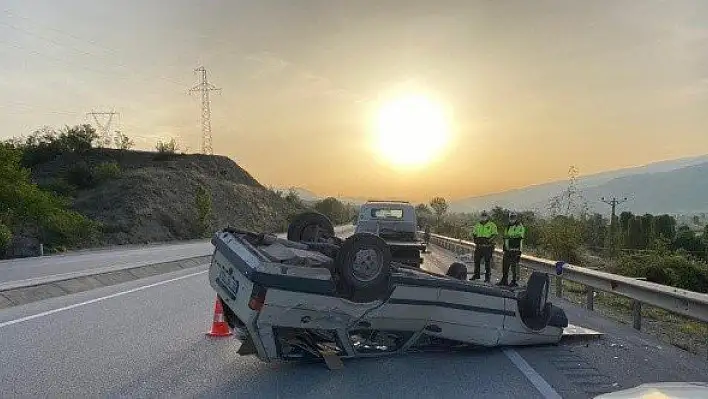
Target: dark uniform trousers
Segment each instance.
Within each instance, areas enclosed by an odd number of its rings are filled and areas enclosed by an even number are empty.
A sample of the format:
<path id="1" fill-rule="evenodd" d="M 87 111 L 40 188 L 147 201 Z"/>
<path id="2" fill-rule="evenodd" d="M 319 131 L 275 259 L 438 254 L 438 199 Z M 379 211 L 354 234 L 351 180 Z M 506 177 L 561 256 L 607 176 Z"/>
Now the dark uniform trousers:
<path id="1" fill-rule="evenodd" d="M 477 244 L 474 253 L 474 270 L 473 279 L 479 279 L 480 277 L 481 261 L 484 260 L 485 266 L 485 280 L 489 281 L 491 276 L 492 258 L 494 250 L 494 245 L 483 245 Z"/>
<path id="2" fill-rule="evenodd" d="M 520 260 L 521 256 L 521 250 L 506 250 L 503 252 L 502 269 L 503 274 L 501 282 L 507 283 L 508 279 L 509 270 L 511 267 L 512 275 L 512 283 L 516 283 L 518 276 L 518 264 Z"/>

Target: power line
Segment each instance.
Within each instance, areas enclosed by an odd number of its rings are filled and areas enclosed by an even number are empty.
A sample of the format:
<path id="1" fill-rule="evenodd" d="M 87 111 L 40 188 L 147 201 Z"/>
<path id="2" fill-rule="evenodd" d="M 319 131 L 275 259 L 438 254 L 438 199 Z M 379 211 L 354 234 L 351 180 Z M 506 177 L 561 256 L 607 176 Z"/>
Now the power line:
<path id="1" fill-rule="evenodd" d="M 212 141 L 211 122 L 210 95 L 210 91 L 215 91 L 220 92 L 221 90 L 208 82 L 207 71 L 202 65 L 194 70 L 201 75 L 199 83 L 189 90 L 190 93 L 199 92 L 201 96 L 201 114 L 202 136 L 202 153 L 204 154 L 213 155 Z"/>

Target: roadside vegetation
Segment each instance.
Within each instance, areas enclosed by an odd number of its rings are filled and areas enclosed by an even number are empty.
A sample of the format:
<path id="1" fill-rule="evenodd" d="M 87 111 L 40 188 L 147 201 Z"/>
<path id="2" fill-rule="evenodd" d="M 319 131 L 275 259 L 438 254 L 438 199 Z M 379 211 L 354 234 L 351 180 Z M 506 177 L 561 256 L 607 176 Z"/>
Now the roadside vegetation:
<path id="1" fill-rule="evenodd" d="M 71 190 L 69 180 L 60 189 L 58 184 L 52 189 L 43 188 L 32 182 L 30 168 L 42 162 L 47 162 L 56 152 L 69 152 L 81 154 L 91 149 L 97 138 L 95 131 L 87 125 L 57 131 L 43 130 L 32 135 L 24 140 L 10 140 L 0 144 L 0 232 L 0 251 L 4 256 L 8 247 L 13 240 L 21 240 L 34 236 L 50 251 L 60 251 L 76 245 L 80 242 L 91 242 L 97 234 L 101 226 L 69 208 L 69 200 L 65 197 Z M 69 170 L 68 177 L 87 185 L 87 178 Z"/>
<path id="2" fill-rule="evenodd" d="M 702 293 L 708 293 L 708 223 L 702 227 L 696 226 L 697 221 L 706 220 L 699 215 L 683 220 L 693 225 L 678 223 L 676 217 L 669 215 L 635 215 L 630 212 L 622 212 L 613 223 L 603 215 L 587 213 L 538 215 L 529 211 L 513 210 L 521 215 L 521 219 L 527 228 L 525 253 L 554 260 L 561 260 L 581 266 Z M 642 330 L 658 337 L 662 340 L 692 352 L 705 354 L 708 349 L 708 325 L 691 319 L 649 306 L 642 306 Z M 445 213 L 443 217 L 433 211 L 432 203 L 441 203 L 440 199 L 433 199 L 430 204 L 418 204 L 416 210 L 422 226 L 430 224 L 433 232 L 454 238 L 469 239 L 471 228 L 478 219 L 478 214 Z M 618 321 L 628 324 L 632 324 L 632 300 L 611 293 L 595 292 L 595 310 Z M 563 280 L 563 298 L 581 305 L 585 303 L 587 295 L 586 286 Z M 505 226 L 509 210 L 498 207 L 488 211 L 492 220 L 499 226 Z M 528 272 L 522 269 L 522 279 L 528 278 Z"/>

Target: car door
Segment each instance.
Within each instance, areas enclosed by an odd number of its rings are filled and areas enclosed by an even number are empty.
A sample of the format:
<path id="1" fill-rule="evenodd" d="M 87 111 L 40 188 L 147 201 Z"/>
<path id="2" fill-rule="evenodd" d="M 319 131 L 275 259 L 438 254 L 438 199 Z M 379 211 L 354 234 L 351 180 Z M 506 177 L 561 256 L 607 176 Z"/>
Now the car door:
<path id="1" fill-rule="evenodd" d="M 476 287 L 471 284 L 466 284 L 466 287 L 454 288 L 441 288 L 436 306 L 431 310 L 429 322 L 425 332 L 435 336 L 462 342 L 484 346 L 496 346 L 504 326 L 504 319 L 508 312 L 505 307 L 505 299 L 500 290 L 489 287 Z"/>

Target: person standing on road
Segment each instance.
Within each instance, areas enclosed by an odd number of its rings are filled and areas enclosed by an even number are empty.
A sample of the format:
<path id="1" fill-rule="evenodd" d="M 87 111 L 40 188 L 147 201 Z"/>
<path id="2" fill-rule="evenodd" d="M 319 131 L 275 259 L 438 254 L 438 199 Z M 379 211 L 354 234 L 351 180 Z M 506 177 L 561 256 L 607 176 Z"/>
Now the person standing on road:
<path id="1" fill-rule="evenodd" d="M 501 281 L 496 285 L 505 286 L 509 285 L 507 281 L 510 267 L 512 271 L 511 287 L 517 287 L 518 267 L 522 251 L 523 243 L 526 233 L 526 228 L 521 222 L 517 214 L 512 211 L 509 215 L 509 224 L 504 233 L 503 258 L 502 263 L 503 275 Z"/>
<path id="2" fill-rule="evenodd" d="M 431 231 L 430 224 L 426 224 L 426 226 L 424 232 L 424 241 L 426 245 L 429 245 L 430 238 L 431 236 Z"/>
<path id="3" fill-rule="evenodd" d="M 481 261 L 484 260 L 485 266 L 485 282 L 490 282 L 492 257 L 494 250 L 494 241 L 498 234 L 498 230 L 496 224 L 489 219 L 489 214 L 485 211 L 483 211 L 479 222 L 473 227 L 472 236 L 475 244 L 474 259 L 474 272 L 472 280 L 476 280 L 480 279 L 480 271 Z"/>

